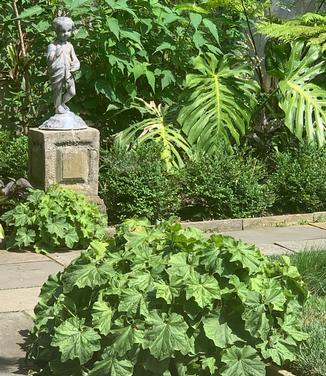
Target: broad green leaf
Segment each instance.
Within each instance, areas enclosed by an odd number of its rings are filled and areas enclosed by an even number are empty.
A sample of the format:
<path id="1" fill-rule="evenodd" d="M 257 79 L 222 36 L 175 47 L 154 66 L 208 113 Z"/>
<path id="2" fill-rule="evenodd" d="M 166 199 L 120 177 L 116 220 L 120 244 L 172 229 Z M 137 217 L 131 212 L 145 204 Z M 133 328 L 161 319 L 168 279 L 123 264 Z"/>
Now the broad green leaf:
<path id="1" fill-rule="evenodd" d="M 20 14 L 18 18 L 23 19 L 28 18 L 33 16 L 37 16 L 44 12 L 44 8 L 38 5 L 35 5 L 33 6 L 23 10 Z"/>
<path id="2" fill-rule="evenodd" d="M 188 327 L 182 316 L 175 313 L 168 315 L 163 313 L 161 316 L 158 312 L 154 312 L 146 318 L 145 322 L 147 326 L 147 330 L 145 331 L 144 340 L 142 344 L 144 350 L 148 348 L 150 352 L 156 359 L 161 360 L 172 357 L 175 351 L 179 351 L 183 354 L 187 354 L 191 348 L 186 334 Z"/>
<path id="3" fill-rule="evenodd" d="M 222 356 L 221 360 L 225 365 L 220 375 L 227 376 L 262 376 L 266 375 L 265 365 L 262 361 L 255 349 L 250 346 L 244 346 L 243 348 L 239 348 L 235 346 L 231 346 L 233 347 L 226 349 Z"/>
<path id="4" fill-rule="evenodd" d="M 146 291 L 149 287 L 150 286 L 152 281 L 152 277 L 149 271 L 143 272 L 144 271 L 139 271 L 137 274 L 133 273 L 131 278 L 129 279 L 128 283 L 130 287 L 132 287 L 141 291 Z"/>
<path id="5" fill-rule="evenodd" d="M 201 32 L 197 30 L 193 35 L 193 41 L 195 45 L 198 50 L 201 50 L 201 47 L 206 44 L 206 39 L 204 38 L 204 34 Z"/>
<path id="6" fill-rule="evenodd" d="M 173 83 L 175 82 L 175 78 L 173 74 L 170 70 L 165 70 L 161 73 L 163 74 L 163 78 L 161 80 L 161 84 L 162 90 L 163 90 L 173 82 Z"/>
<path id="7" fill-rule="evenodd" d="M 203 308 L 208 305 L 213 301 L 221 298 L 220 289 L 219 285 L 217 281 L 213 276 L 205 275 L 201 275 L 195 271 L 187 281 L 185 289 L 186 293 L 186 300 L 193 298 L 200 307 Z"/>
<path id="8" fill-rule="evenodd" d="M 178 292 L 178 290 L 168 285 L 163 282 L 154 282 L 154 285 L 156 293 L 156 298 L 161 298 L 165 300 L 168 304 L 171 304 L 174 296 L 177 296 Z"/>
<path id="9" fill-rule="evenodd" d="M 130 325 L 126 327 L 111 330 L 112 335 L 114 336 L 114 340 L 112 344 L 112 351 L 120 356 L 124 355 L 135 345 L 133 344 L 138 344 L 143 343 L 143 332 L 138 328 L 136 323 Z"/>
<path id="10" fill-rule="evenodd" d="M 71 360 L 78 358 L 81 364 L 84 364 L 92 358 L 94 352 L 98 351 L 101 347 L 100 342 L 101 336 L 93 329 L 84 325 L 84 320 L 81 320 L 76 317 L 71 317 L 62 323 L 55 329 L 55 333 L 51 343 L 51 345 L 59 348 L 61 355 L 61 360 L 64 362 L 70 359 Z"/>
<path id="11" fill-rule="evenodd" d="M 74 10 L 79 8 L 84 5 L 86 5 L 91 1 L 89 0 L 64 0 L 64 2 L 66 5 L 70 10 Z"/>
<path id="12" fill-rule="evenodd" d="M 66 234 L 64 238 L 65 240 L 65 242 L 68 248 L 73 248 L 79 241 L 79 237 L 76 230 L 74 228 L 70 228 L 68 232 Z"/>
<path id="13" fill-rule="evenodd" d="M 217 43 L 219 44 L 219 36 L 218 31 L 216 26 L 213 22 L 206 18 L 204 18 L 203 22 L 204 24 L 209 30 L 214 37 Z"/>
<path id="14" fill-rule="evenodd" d="M 325 142 L 326 114 L 326 93 L 324 89 L 312 82 L 317 76 L 325 72 L 325 61 L 319 61 L 320 57 L 320 49 L 316 46 L 312 46 L 303 54 L 305 47 L 304 43 L 295 43 L 292 47 L 291 52 L 283 79 L 279 84 L 282 98 L 279 104 L 285 115 L 285 124 L 290 131 L 299 139 L 307 139 L 308 142 L 313 143 L 323 146 Z"/>
<path id="15" fill-rule="evenodd" d="M 249 269 L 249 274 L 253 274 L 259 270 L 261 263 L 263 259 L 260 253 L 254 245 L 249 245 L 240 241 L 233 240 L 233 246 L 230 246 L 230 252 L 232 256 L 230 260 L 232 262 L 239 262 L 243 268 Z"/>
<path id="16" fill-rule="evenodd" d="M 154 93 L 155 91 L 155 77 L 153 73 L 154 72 L 152 72 L 148 70 L 147 70 L 145 74 L 148 82 L 151 87 L 153 91 Z"/>
<path id="17" fill-rule="evenodd" d="M 75 39 L 87 39 L 89 35 L 88 31 L 87 30 L 87 29 L 80 27 L 82 28 L 79 28 L 77 32 L 74 36 Z"/>
<path id="18" fill-rule="evenodd" d="M 148 240 L 148 236 L 149 234 L 146 228 L 140 226 L 127 233 L 124 234 L 124 238 L 127 240 L 126 247 L 127 250 L 132 249 L 134 250 L 143 246 Z"/>
<path id="19" fill-rule="evenodd" d="M 36 233 L 33 229 L 29 229 L 22 227 L 21 227 L 17 229 L 15 238 L 15 242 L 18 247 L 26 246 L 24 247 L 26 247 L 34 243 L 34 241 L 36 237 Z"/>
<path id="20" fill-rule="evenodd" d="M 135 31 L 120 30 L 120 34 L 121 38 L 129 39 L 130 40 L 137 43 L 139 48 L 142 46 L 141 41 L 141 37 L 139 33 Z"/>
<path id="21" fill-rule="evenodd" d="M 257 345 L 261 350 L 261 354 L 266 360 L 270 359 L 278 365 L 282 365 L 286 361 L 294 361 L 296 358 L 297 347 L 298 347 L 297 343 L 290 337 L 285 338 L 277 334 L 273 335 L 266 341 L 262 344 Z"/>
<path id="22" fill-rule="evenodd" d="M 241 340 L 233 333 L 232 329 L 228 326 L 226 322 L 222 323 L 220 316 L 214 316 L 216 317 L 211 317 L 203 319 L 203 325 L 206 336 L 213 341 L 216 347 L 223 349 L 233 344 L 237 341 Z"/>
<path id="23" fill-rule="evenodd" d="M 223 264 L 223 257 L 220 251 L 217 246 L 213 248 L 209 247 L 211 248 L 207 250 L 206 249 L 201 258 L 200 263 L 205 266 L 205 268 L 208 272 L 213 273 L 218 273 L 216 274 L 222 275 L 223 271 L 222 262 Z"/>
<path id="24" fill-rule="evenodd" d="M 94 264 L 88 264 L 84 265 L 73 265 L 69 267 L 69 272 L 65 273 L 62 277 L 64 292 L 66 293 L 71 292 L 75 285 L 80 288 L 83 288 L 87 286 L 93 288 L 100 285 L 105 282 L 105 276 L 100 271 L 98 267 Z"/>
<path id="25" fill-rule="evenodd" d="M 119 360 L 116 358 L 109 355 L 104 355 L 102 360 L 99 361 L 94 364 L 94 368 L 88 373 L 88 376 L 131 376 L 133 375 L 133 364 L 128 360 Z"/>
<path id="26" fill-rule="evenodd" d="M 112 17 L 109 17 L 107 20 L 107 25 L 112 33 L 115 35 L 118 40 L 119 40 L 119 36 L 120 30 L 119 22 L 116 18 Z"/>
<path id="27" fill-rule="evenodd" d="M 0 223 L 0 240 L 3 240 L 5 236 L 5 233 L 2 225 Z"/>
<path id="28" fill-rule="evenodd" d="M 190 13 L 189 15 L 192 26 L 197 30 L 202 20 L 202 16 L 200 14 L 196 13 Z"/>
<path id="29" fill-rule="evenodd" d="M 111 327 L 112 311 L 110 307 L 103 301 L 98 301 L 94 303 L 92 310 L 92 323 L 94 328 L 98 329 L 100 333 L 104 335 L 108 335 L 109 332 Z"/>
<path id="30" fill-rule="evenodd" d="M 164 42 L 162 43 L 156 48 L 155 53 L 163 50 L 172 50 L 172 51 L 176 49 L 176 47 L 170 43 L 168 42 Z"/>
<path id="31" fill-rule="evenodd" d="M 210 373 L 210 375 L 215 375 L 218 369 L 216 365 L 216 359 L 213 357 L 204 357 L 201 362 L 203 370 L 208 369 Z"/>
<path id="32" fill-rule="evenodd" d="M 139 313 L 144 316 L 148 315 L 148 311 L 146 301 L 144 297 L 144 294 L 140 292 L 135 289 L 131 289 L 123 292 L 121 296 L 120 295 L 119 311 L 123 312 L 127 312 L 128 315 L 133 316 L 137 315 Z"/>
<path id="33" fill-rule="evenodd" d="M 288 312 L 287 313 L 284 317 L 284 321 L 280 318 L 278 318 L 278 322 L 282 330 L 292 337 L 293 339 L 297 341 L 301 341 L 305 340 L 309 338 L 309 335 L 301 330 L 300 330 L 298 317 L 295 315 Z"/>
<path id="34" fill-rule="evenodd" d="M 193 145 L 197 145 L 202 150 L 213 154 L 222 138 L 228 145 L 233 140 L 239 143 L 241 136 L 245 134 L 248 125 L 255 105 L 255 97 L 258 87 L 254 80 L 251 78 L 252 74 L 246 66 L 233 63 L 232 58 L 226 54 L 223 58 L 218 59 L 212 53 L 200 56 L 194 60 L 194 67 L 200 73 L 187 75 L 186 82 L 186 87 L 190 93 L 184 106 L 179 114 L 178 120 L 182 127 L 182 129 L 188 137 L 188 141 Z"/>
<path id="35" fill-rule="evenodd" d="M 245 308 L 241 316 L 245 322 L 245 328 L 252 336 L 264 339 L 268 338 L 271 328 L 266 313 L 264 304 L 260 304 L 256 306 L 250 306 Z"/>
<path id="36" fill-rule="evenodd" d="M 66 233 L 67 228 L 67 224 L 64 218 L 53 221 L 49 221 L 47 225 L 47 229 L 50 234 L 52 234 L 56 235 L 61 238 L 64 238 Z"/>

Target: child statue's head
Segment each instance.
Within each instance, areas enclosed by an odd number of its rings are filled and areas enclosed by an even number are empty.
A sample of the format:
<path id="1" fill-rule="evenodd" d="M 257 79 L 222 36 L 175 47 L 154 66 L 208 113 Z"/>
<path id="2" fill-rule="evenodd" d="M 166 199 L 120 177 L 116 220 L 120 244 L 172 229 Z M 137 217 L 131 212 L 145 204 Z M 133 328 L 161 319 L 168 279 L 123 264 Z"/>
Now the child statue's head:
<path id="1" fill-rule="evenodd" d="M 56 17 L 53 22 L 53 26 L 57 35 L 57 38 L 62 42 L 66 42 L 71 35 L 72 31 L 74 27 L 74 23 L 71 18 L 67 17 Z"/>

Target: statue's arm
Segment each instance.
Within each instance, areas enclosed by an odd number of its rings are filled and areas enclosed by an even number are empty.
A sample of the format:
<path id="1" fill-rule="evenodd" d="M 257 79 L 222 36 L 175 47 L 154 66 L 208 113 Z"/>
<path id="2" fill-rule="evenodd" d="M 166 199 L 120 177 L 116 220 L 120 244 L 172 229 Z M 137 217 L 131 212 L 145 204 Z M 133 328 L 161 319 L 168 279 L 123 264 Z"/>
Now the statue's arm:
<path id="1" fill-rule="evenodd" d="M 79 70 L 80 68 L 80 63 L 78 59 L 74 50 L 73 46 L 71 44 L 71 72 L 74 72 Z"/>
<path id="2" fill-rule="evenodd" d="M 47 58 L 48 62 L 53 62 L 56 56 L 56 46 L 54 44 L 50 44 L 48 47 L 47 54 Z"/>

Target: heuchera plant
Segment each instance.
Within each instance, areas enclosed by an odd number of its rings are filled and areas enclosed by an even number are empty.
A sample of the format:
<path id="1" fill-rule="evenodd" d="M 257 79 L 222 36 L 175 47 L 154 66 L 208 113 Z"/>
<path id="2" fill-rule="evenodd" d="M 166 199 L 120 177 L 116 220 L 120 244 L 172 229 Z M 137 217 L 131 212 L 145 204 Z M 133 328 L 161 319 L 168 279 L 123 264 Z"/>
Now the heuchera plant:
<path id="1" fill-rule="evenodd" d="M 94 238 L 102 239 L 105 235 L 106 223 L 107 221 L 105 216 L 101 214 L 95 204 L 89 202 L 83 194 L 56 186 L 51 186 L 47 192 L 40 190 L 31 190 L 25 202 L 19 204 L 13 209 L 3 214 L 1 218 L 6 223 L 6 232 L 8 235 L 6 242 L 7 248 L 27 248 L 32 246 L 36 252 L 43 252 L 52 251 L 59 248 L 74 248 L 78 246 L 86 249 Z"/>
<path id="2" fill-rule="evenodd" d="M 96 241 L 63 271 L 52 277 L 43 285 L 39 302 L 35 309 L 35 321 L 30 339 L 29 358 L 34 360 L 45 375 L 133 376 L 186 376 L 190 375 L 257 376 L 265 375 L 265 364 L 270 361 L 280 364 L 294 359 L 298 343 L 307 337 L 300 329 L 299 312 L 306 297 L 306 291 L 296 268 L 290 265 L 289 258 L 285 256 L 276 261 L 264 257 L 256 247 L 221 235 L 213 235 L 208 239 L 197 229 L 182 229 L 180 224 L 172 219 L 152 227 L 147 221 L 129 220 L 117 228 L 117 234 L 106 244 Z"/>

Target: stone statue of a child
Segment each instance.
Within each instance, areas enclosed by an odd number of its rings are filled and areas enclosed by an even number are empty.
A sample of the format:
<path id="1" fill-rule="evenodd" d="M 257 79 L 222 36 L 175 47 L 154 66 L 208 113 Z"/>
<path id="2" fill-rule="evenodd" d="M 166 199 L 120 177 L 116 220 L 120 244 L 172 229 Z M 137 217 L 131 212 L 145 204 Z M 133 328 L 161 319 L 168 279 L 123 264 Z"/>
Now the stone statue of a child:
<path id="1" fill-rule="evenodd" d="M 57 114 L 63 114 L 70 111 L 66 104 L 76 93 L 75 84 L 72 73 L 80 69 L 80 63 L 76 55 L 72 44 L 67 41 L 71 34 L 75 23 L 69 17 L 58 17 L 52 22 L 58 38 L 48 46 L 47 57 L 48 69 L 52 85 L 55 109 Z"/>

